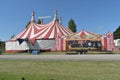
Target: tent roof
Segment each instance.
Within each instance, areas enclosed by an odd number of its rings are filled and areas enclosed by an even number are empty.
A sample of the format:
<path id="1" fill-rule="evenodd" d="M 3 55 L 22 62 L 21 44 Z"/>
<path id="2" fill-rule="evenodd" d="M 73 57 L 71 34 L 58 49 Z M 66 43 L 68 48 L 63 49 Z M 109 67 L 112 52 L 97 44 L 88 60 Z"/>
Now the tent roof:
<path id="1" fill-rule="evenodd" d="M 74 38 L 78 38 L 82 39 L 87 38 L 97 38 L 102 36 L 100 34 L 96 34 L 91 32 L 88 32 L 84 30 L 79 31 L 81 32 L 77 32 L 73 34 L 71 34 L 67 37 L 71 38 L 69 37 Z"/>
<path id="2" fill-rule="evenodd" d="M 27 39 L 25 38 L 29 39 L 30 42 L 34 43 L 35 39 L 49 39 L 54 38 L 59 35 L 62 36 L 66 36 L 72 34 L 72 32 L 68 29 L 62 26 L 58 21 L 54 19 L 53 21 L 47 24 L 36 24 L 35 22 L 31 22 L 24 31 L 19 34 L 10 40 L 24 39 Z"/>

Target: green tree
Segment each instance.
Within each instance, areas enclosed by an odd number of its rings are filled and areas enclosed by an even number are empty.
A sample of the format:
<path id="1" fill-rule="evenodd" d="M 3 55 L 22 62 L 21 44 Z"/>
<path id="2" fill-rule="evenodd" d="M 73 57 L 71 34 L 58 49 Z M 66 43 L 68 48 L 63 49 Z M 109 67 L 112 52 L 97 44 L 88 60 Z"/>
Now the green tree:
<path id="1" fill-rule="evenodd" d="M 10 38 L 11 39 L 15 37 L 14 33 Z"/>
<path id="2" fill-rule="evenodd" d="M 26 25 L 26 29 L 28 26 L 31 22 L 30 20 Z"/>
<path id="3" fill-rule="evenodd" d="M 1 52 L 5 51 L 5 42 L 4 41 L 0 41 L 0 51 L 3 51 Z"/>
<path id="4" fill-rule="evenodd" d="M 40 24 L 42 23 L 40 19 L 39 18 L 37 23 Z"/>
<path id="5" fill-rule="evenodd" d="M 115 39 L 120 39 L 120 26 L 113 32 L 114 38 Z"/>
<path id="6" fill-rule="evenodd" d="M 76 26 L 76 25 L 73 19 L 70 19 L 68 23 L 68 27 L 72 32 L 76 32 L 77 31 Z"/>

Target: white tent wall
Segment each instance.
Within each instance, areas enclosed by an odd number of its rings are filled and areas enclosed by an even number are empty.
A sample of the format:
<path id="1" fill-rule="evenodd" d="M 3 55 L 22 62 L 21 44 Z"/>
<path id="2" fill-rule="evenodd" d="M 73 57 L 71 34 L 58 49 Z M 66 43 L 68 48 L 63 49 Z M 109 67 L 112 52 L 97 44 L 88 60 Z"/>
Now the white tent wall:
<path id="1" fill-rule="evenodd" d="M 9 52 L 10 51 L 14 52 L 15 51 L 22 51 L 32 49 L 32 48 L 31 44 L 27 41 L 25 41 L 20 44 L 19 43 L 18 41 L 9 41 L 5 43 L 5 48 L 7 53 L 7 50 Z"/>
<path id="2" fill-rule="evenodd" d="M 55 40 L 36 40 L 34 44 L 34 49 L 43 49 L 43 50 L 47 49 L 51 49 L 55 44 Z"/>
<path id="3" fill-rule="evenodd" d="M 115 46 L 120 46 L 120 39 L 116 39 L 115 41 L 114 39 Z"/>

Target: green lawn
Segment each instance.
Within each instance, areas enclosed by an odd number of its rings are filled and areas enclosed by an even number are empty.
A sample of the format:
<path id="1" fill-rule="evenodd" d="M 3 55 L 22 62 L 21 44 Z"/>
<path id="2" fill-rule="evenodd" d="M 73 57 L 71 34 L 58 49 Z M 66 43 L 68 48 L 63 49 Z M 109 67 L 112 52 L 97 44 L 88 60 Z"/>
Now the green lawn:
<path id="1" fill-rule="evenodd" d="M 113 62 L 91 61 L 48 61 L 30 60 L 27 61 L 23 60 L 1 60 L 0 63 L 0 80 L 21 80 L 22 77 L 25 77 L 25 80 L 120 80 L 120 62 Z"/>

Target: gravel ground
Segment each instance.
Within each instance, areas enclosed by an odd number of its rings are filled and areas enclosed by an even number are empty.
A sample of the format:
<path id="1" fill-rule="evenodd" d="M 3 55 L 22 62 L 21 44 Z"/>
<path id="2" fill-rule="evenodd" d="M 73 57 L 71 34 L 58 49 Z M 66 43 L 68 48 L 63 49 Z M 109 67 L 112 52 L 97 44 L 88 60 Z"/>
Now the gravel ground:
<path id="1" fill-rule="evenodd" d="M 88 55 L 83 54 L 85 55 L 0 55 L 0 60 L 68 60 L 83 61 L 120 61 L 120 55 L 118 54 L 102 54 L 90 55 L 86 54 Z"/>

